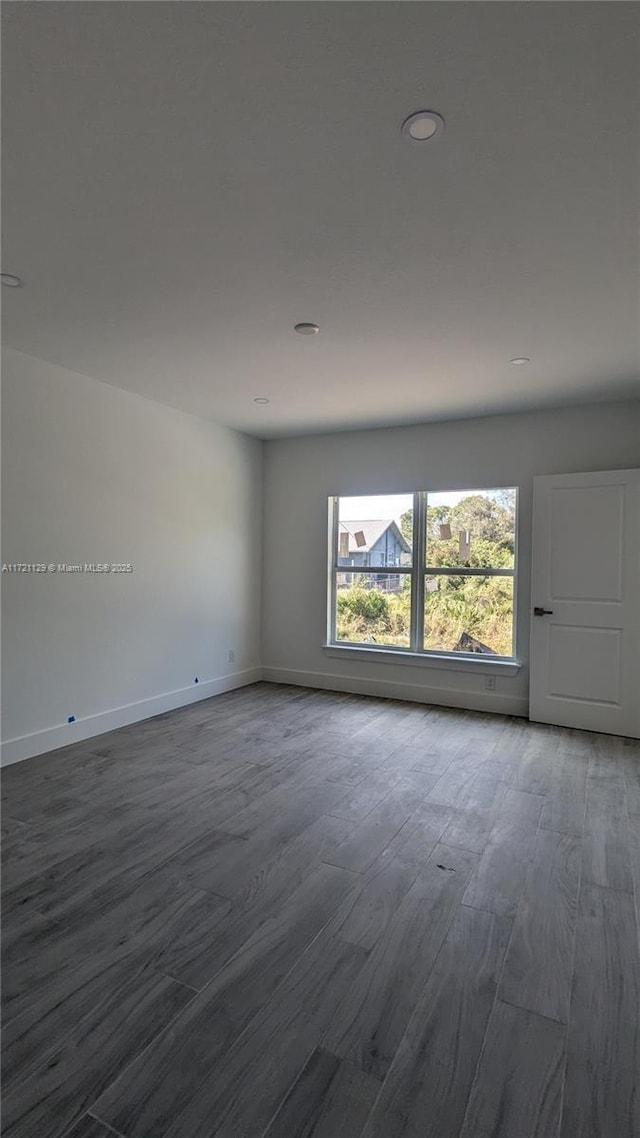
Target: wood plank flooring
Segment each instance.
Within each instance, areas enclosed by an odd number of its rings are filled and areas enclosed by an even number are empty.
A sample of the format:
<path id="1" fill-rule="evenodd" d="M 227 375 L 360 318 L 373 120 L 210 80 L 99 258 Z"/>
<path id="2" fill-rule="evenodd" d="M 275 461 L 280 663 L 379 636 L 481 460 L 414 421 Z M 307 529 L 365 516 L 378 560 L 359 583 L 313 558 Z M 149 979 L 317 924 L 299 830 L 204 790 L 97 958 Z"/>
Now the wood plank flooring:
<path id="1" fill-rule="evenodd" d="M 6 1138 L 369 1138 L 637 1138 L 640 1133 L 640 747 L 637 742 L 468 712 L 275 685 L 259 684 L 12 766 L 3 771 L 3 1133 Z"/>

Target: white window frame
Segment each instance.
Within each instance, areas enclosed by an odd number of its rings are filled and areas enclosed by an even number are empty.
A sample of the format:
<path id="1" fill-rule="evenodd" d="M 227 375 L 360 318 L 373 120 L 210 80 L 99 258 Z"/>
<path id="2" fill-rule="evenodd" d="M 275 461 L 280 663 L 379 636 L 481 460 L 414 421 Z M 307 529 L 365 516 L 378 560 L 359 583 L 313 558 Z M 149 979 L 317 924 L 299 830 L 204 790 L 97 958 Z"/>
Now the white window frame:
<path id="1" fill-rule="evenodd" d="M 336 636 L 337 594 L 336 578 L 338 573 L 351 572 L 355 577 L 361 570 L 369 576 L 389 574 L 390 566 L 368 566 L 360 570 L 354 567 L 339 566 L 339 495 L 329 498 L 328 617 L 328 636 L 326 648 L 379 655 L 441 660 L 458 660 L 485 665 L 489 662 L 499 665 L 516 664 L 516 630 L 518 556 L 519 488 L 512 487 L 491 487 L 492 490 L 507 489 L 515 491 L 516 508 L 515 513 L 514 561 L 513 568 L 432 567 L 426 564 L 426 520 L 429 495 L 448 492 L 448 490 L 429 490 L 413 492 L 413 538 L 412 565 L 392 567 L 394 574 L 408 574 L 411 578 L 410 643 L 408 647 L 341 640 Z M 425 578 L 435 576 L 500 576 L 513 578 L 512 651 L 511 656 L 502 656 L 451 650 L 447 651 L 424 648 L 424 612 Z M 487 492 L 474 488 L 473 493 Z"/>

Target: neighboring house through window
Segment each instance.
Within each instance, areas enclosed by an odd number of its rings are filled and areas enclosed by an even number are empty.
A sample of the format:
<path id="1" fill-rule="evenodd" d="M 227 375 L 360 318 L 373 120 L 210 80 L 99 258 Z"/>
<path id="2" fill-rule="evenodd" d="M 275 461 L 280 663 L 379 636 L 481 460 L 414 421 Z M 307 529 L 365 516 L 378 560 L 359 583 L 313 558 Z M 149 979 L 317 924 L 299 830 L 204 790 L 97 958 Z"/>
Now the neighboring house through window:
<path id="1" fill-rule="evenodd" d="M 411 565 L 412 547 L 392 518 L 385 519 L 353 519 L 339 523 L 339 565 L 362 569 L 369 567 L 381 568 L 396 567 L 403 563 Z M 349 584 L 358 583 L 363 586 L 367 583 L 369 588 L 376 584 L 385 591 L 398 591 L 402 585 L 401 577 L 396 574 L 377 574 L 375 579 L 353 574 L 340 574 L 341 578 L 349 578 Z"/>

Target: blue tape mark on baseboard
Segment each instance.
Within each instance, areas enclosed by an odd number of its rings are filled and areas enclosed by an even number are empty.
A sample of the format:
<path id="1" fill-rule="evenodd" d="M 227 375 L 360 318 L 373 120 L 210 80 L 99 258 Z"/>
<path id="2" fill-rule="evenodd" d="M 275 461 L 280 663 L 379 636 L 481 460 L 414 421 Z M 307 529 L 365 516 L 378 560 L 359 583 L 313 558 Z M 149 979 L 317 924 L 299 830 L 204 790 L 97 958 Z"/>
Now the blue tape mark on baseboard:
<path id="1" fill-rule="evenodd" d="M 73 715 L 69 716 L 68 715 L 67 722 L 70 724 L 74 722 L 75 722 L 75 716 Z"/>

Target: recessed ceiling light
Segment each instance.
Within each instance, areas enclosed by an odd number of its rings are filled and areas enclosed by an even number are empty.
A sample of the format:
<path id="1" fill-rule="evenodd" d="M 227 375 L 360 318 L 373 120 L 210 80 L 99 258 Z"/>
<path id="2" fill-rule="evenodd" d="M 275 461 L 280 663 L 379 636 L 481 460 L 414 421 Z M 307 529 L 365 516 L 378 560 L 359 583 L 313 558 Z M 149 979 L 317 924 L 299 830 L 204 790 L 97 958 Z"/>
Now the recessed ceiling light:
<path id="1" fill-rule="evenodd" d="M 263 397 L 256 397 L 253 401 L 257 404 L 264 405 L 269 404 L 270 402 L 269 398 Z"/>
<path id="2" fill-rule="evenodd" d="M 296 323 L 294 327 L 294 331 L 301 335 L 309 336 L 317 334 L 320 330 L 318 324 L 306 322 Z"/>
<path id="3" fill-rule="evenodd" d="M 13 288 L 17 288 L 22 287 L 23 281 L 18 277 L 12 274 L 2 273 L 1 275 L 2 285 Z"/>
<path id="4" fill-rule="evenodd" d="M 409 116 L 402 124 L 401 131 L 410 141 L 422 143 L 434 139 L 444 131 L 445 123 L 443 118 L 438 112 L 426 110 L 417 112 Z"/>
<path id="5" fill-rule="evenodd" d="M 518 357 L 512 358 L 509 362 L 515 366 L 521 366 L 526 364 L 530 362 L 530 358 L 526 357 Z"/>

